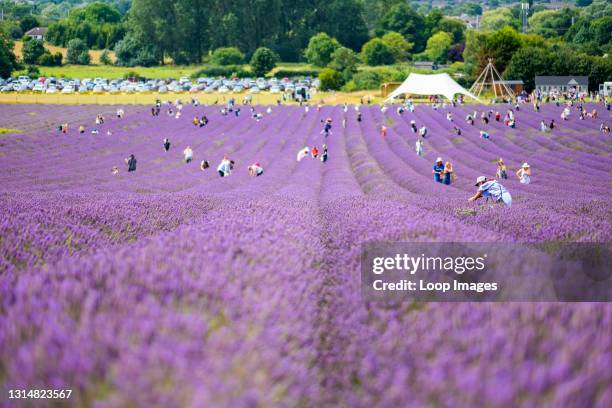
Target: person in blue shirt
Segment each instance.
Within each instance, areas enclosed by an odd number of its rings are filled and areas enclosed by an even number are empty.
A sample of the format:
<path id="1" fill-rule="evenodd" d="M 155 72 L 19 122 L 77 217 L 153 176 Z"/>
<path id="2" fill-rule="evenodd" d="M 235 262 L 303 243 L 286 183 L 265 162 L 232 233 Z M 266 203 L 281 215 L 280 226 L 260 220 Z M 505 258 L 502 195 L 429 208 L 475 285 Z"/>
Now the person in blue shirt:
<path id="1" fill-rule="evenodd" d="M 435 164 L 433 165 L 433 169 L 434 181 L 439 182 L 437 183 L 442 183 L 442 174 L 444 171 L 444 166 L 443 161 L 441 157 L 437 157 Z"/>
<path id="2" fill-rule="evenodd" d="M 485 176 L 481 176 L 477 178 L 475 186 L 479 188 L 478 189 L 474 196 L 470 197 L 468 201 L 475 201 L 483 197 L 484 197 L 488 200 L 490 197 L 496 203 L 502 202 L 508 207 L 510 207 L 512 203 L 512 198 L 510 194 L 503 185 L 502 185 L 496 180 L 488 180 Z"/>

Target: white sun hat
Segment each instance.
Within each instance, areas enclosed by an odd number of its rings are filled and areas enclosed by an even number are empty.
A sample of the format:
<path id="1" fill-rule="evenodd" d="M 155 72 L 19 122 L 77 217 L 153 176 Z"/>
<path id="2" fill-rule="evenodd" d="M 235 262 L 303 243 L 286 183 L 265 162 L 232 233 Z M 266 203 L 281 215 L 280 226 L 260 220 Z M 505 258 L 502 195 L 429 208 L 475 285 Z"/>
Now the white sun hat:
<path id="1" fill-rule="evenodd" d="M 522 164 L 522 168 L 528 168 L 531 166 L 526 162 Z"/>
<path id="2" fill-rule="evenodd" d="M 476 181 L 475 185 L 477 185 L 482 182 L 486 182 L 487 180 L 486 176 L 479 176 Z"/>
<path id="3" fill-rule="evenodd" d="M 443 162 L 443 159 L 440 157 L 439 156 L 436 160 L 436 163 L 441 162 Z"/>

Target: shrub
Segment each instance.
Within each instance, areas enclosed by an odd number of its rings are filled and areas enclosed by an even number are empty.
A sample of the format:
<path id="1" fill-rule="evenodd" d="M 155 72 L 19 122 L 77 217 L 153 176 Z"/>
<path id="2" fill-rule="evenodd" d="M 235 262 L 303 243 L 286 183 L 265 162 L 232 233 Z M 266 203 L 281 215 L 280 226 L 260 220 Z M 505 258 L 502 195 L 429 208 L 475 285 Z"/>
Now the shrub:
<path id="1" fill-rule="evenodd" d="M 45 49 L 42 41 L 36 40 L 32 40 L 24 43 L 23 48 L 23 59 L 24 63 L 29 64 L 36 64 L 39 58 L 45 53 Z"/>
<path id="2" fill-rule="evenodd" d="M 285 70 L 281 69 L 274 72 L 272 76 L 276 78 L 281 78 L 288 77 L 286 78 L 307 77 L 318 77 L 320 70 L 315 69 L 311 70 Z"/>
<path id="3" fill-rule="evenodd" d="M 110 52 L 106 49 L 105 49 L 100 56 L 100 63 L 102 63 L 104 65 L 112 65 L 113 63 L 110 57 Z"/>
<path id="4" fill-rule="evenodd" d="M 221 48 L 217 48 L 212 54 L 211 58 L 211 62 L 217 65 L 225 66 L 230 65 L 238 65 L 244 63 L 244 55 L 238 48 L 234 47 L 223 47 Z"/>
<path id="5" fill-rule="evenodd" d="M 192 78 L 205 77 L 234 77 L 243 78 L 248 77 L 253 75 L 251 72 L 246 70 L 239 66 L 231 65 L 233 66 L 210 66 L 199 70 L 192 74 Z"/>
<path id="6" fill-rule="evenodd" d="M 61 52 L 57 52 L 53 54 L 47 51 L 46 50 L 42 56 L 38 59 L 38 64 L 44 66 L 61 66 L 62 62 L 63 56 Z"/>
<path id="7" fill-rule="evenodd" d="M 385 65 L 390 64 L 394 62 L 394 56 L 389 46 L 379 38 L 375 38 L 365 43 L 362 49 L 362 58 L 365 63 L 371 66 L 381 65 Z"/>
<path id="8" fill-rule="evenodd" d="M 89 50 L 85 42 L 79 39 L 73 39 L 68 42 L 67 51 L 67 60 L 69 64 L 75 64 L 88 65 L 90 61 Z"/>
<path id="9" fill-rule="evenodd" d="M 344 82 L 343 78 L 340 72 L 330 68 L 325 68 L 320 71 L 319 76 L 321 90 L 325 91 L 330 90 L 336 90 L 340 89 Z"/>
<path id="10" fill-rule="evenodd" d="M 156 65 L 159 61 L 150 45 L 131 34 L 125 37 L 117 43 L 114 49 L 116 57 L 116 65 L 128 67 L 139 66 L 144 66 L 146 67 Z"/>
<path id="11" fill-rule="evenodd" d="M 310 38 L 308 45 L 304 53 L 308 62 L 320 67 L 327 66 L 331 61 L 333 53 L 341 46 L 337 40 L 324 33 L 319 33 Z"/>
<path id="12" fill-rule="evenodd" d="M 264 47 L 259 47 L 255 52 L 252 57 L 250 62 L 251 68 L 253 72 L 256 76 L 263 76 L 273 69 L 276 65 L 279 59 L 278 55 L 268 48 Z"/>
<path id="13" fill-rule="evenodd" d="M 26 75 L 29 76 L 31 78 L 37 78 L 40 76 L 40 72 L 38 68 L 34 65 L 29 65 L 27 66 Z"/>

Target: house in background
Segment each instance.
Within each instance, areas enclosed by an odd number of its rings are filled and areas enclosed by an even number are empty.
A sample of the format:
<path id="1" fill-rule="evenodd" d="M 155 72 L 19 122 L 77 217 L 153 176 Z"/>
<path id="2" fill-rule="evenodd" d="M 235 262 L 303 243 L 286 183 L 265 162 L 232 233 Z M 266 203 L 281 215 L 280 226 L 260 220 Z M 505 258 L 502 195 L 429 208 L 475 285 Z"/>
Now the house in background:
<path id="1" fill-rule="evenodd" d="M 33 39 L 44 41 L 48 28 L 44 27 L 35 27 L 25 33 L 25 35 Z"/>
<path id="2" fill-rule="evenodd" d="M 549 92 L 553 91 L 560 92 L 565 92 L 569 91 L 578 93 L 583 92 L 588 92 L 588 76 L 535 76 L 535 89 L 544 92 Z"/>

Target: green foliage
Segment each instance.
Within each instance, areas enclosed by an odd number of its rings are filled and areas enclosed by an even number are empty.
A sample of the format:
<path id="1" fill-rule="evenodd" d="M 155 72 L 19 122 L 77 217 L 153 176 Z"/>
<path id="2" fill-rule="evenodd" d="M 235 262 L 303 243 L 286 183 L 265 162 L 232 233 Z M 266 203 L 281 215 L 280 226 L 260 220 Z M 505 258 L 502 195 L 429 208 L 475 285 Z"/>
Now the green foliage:
<path id="1" fill-rule="evenodd" d="M 36 64 L 39 58 L 44 54 L 45 50 L 43 43 L 43 41 L 37 40 L 32 40 L 24 43 L 22 52 L 23 58 L 23 62 L 26 64 Z"/>
<path id="2" fill-rule="evenodd" d="M 460 20 L 453 18 L 444 17 L 437 25 L 432 32 L 432 35 L 439 31 L 445 32 L 450 34 L 452 38 L 452 43 L 455 44 L 463 42 L 465 39 L 465 24 Z"/>
<path id="3" fill-rule="evenodd" d="M 530 32 L 541 35 L 546 38 L 560 37 L 565 34 L 572 24 L 572 18 L 577 18 L 577 12 L 568 8 L 557 10 L 546 10 L 533 14 L 529 19 Z"/>
<path id="4" fill-rule="evenodd" d="M 380 21 L 376 31 L 377 35 L 381 35 L 386 32 L 393 31 L 398 32 L 404 36 L 406 40 L 414 44 L 414 52 L 421 52 L 425 47 L 427 36 L 425 20 L 424 16 L 405 3 L 401 3 L 393 6 L 383 16 Z"/>
<path id="5" fill-rule="evenodd" d="M 361 54 L 362 59 L 366 64 L 371 66 L 392 64 L 394 61 L 394 57 L 393 53 L 391 49 L 381 38 L 375 38 L 364 44 Z"/>
<path id="6" fill-rule="evenodd" d="M 61 66 L 62 64 L 63 56 L 61 52 L 57 52 L 53 54 L 52 55 L 49 51 L 45 50 L 45 51 L 39 58 L 37 64 L 43 66 Z"/>
<path id="7" fill-rule="evenodd" d="M 16 21 L 10 20 L 0 21 L 0 31 L 4 32 L 10 39 L 17 40 L 23 37 L 23 32 L 20 27 L 20 26 Z"/>
<path id="8" fill-rule="evenodd" d="M 288 77 L 286 78 L 307 77 L 311 77 L 313 78 L 318 77 L 320 70 L 315 70 L 317 69 L 311 70 L 304 69 L 296 70 L 290 70 L 280 69 L 273 72 L 273 77 L 278 78 L 283 78 Z"/>
<path id="9" fill-rule="evenodd" d="M 100 63 L 102 63 L 104 65 L 112 65 L 112 63 L 113 63 L 111 59 L 109 50 L 106 49 L 101 53 L 100 58 Z"/>
<path id="10" fill-rule="evenodd" d="M 321 90 L 325 91 L 332 90 L 336 90 L 340 89 L 344 82 L 343 78 L 340 72 L 330 68 L 325 68 L 320 71 L 319 76 Z"/>
<path id="11" fill-rule="evenodd" d="M 332 60 L 328 67 L 332 68 L 332 69 L 341 73 L 344 82 L 349 81 L 357 70 L 357 67 L 359 63 L 359 58 L 355 52 L 350 49 L 345 47 L 341 47 L 336 50 L 332 55 Z"/>
<path id="12" fill-rule="evenodd" d="M 307 47 L 304 53 L 307 61 L 316 66 L 323 67 L 331 63 L 332 55 L 337 49 L 341 47 L 340 43 L 336 39 L 331 37 L 325 33 L 318 33 L 310 39 Z"/>
<path id="13" fill-rule="evenodd" d="M 252 57 L 250 62 L 251 68 L 253 72 L 256 76 L 263 76 L 273 69 L 274 69 L 279 59 L 278 55 L 274 52 L 268 48 L 264 47 L 259 47 L 255 52 Z"/>
<path id="14" fill-rule="evenodd" d="M 28 31 L 33 28 L 38 27 L 40 24 L 37 18 L 31 15 L 28 15 L 21 19 L 19 23 L 20 28 L 23 34 L 24 33 Z"/>
<path id="15" fill-rule="evenodd" d="M 210 66 L 199 70 L 192 74 L 192 78 L 207 77 L 222 77 L 231 78 L 235 77 L 240 78 L 244 78 L 252 76 L 252 72 L 244 70 L 241 66 Z"/>
<path id="16" fill-rule="evenodd" d="M 6 78 L 10 77 L 12 72 L 17 68 L 17 61 L 15 56 L 13 52 L 13 43 L 7 35 L 0 29 L 0 78 Z"/>
<path id="17" fill-rule="evenodd" d="M 440 31 L 435 34 L 429 38 L 427 42 L 427 46 L 425 52 L 427 55 L 433 62 L 442 63 L 446 61 L 448 52 L 452 44 L 452 39 L 451 35 L 445 32 Z"/>
<path id="18" fill-rule="evenodd" d="M 523 80 L 525 89 L 529 92 L 535 88 L 535 84 L 534 80 L 536 75 L 544 75 L 548 73 L 553 60 L 553 54 L 546 49 L 531 47 L 525 47 L 517 51 L 512 57 L 503 75 L 506 79 L 515 80 Z"/>
<path id="19" fill-rule="evenodd" d="M 243 64 L 245 56 L 238 48 L 234 47 L 222 47 L 215 50 L 212 55 L 211 60 L 214 64 L 219 65 L 234 65 Z"/>
<path id="20" fill-rule="evenodd" d="M 506 26 L 510 26 L 518 29 L 519 25 L 519 21 L 515 17 L 510 9 L 504 8 L 499 8 L 497 9 L 488 10 L 483 13 L 482 18 L 480 24 L 480 29 L 484 31 L 493 31 L 498 30 Z"/>
<path id="21" fill-rule="evenodd" d="M 393 55 L 395 62 L 402 62 L 411 59 L 409 54 L 414 44 L 409 43 L 400 33 L 394 32 L 389 32 L 382 36 L 382 41 L 389 47 Z"/>
<path id="22" fill-rule="evenodd" d="M 89 50 L 85 42 L 80 39 L 76 38 L 68 41 L 67 52 L 67 61 L 69 64 L 80 65 L 88 65 L 90 61 Z"/>
<path id="23" fill-rule="evenodd" d="M 73 39 L 80 39 L 90 48 L 102 49 L 109 48 L 113 48 L 118 41 L 122 39 L 126 31 L 121 21 L 121 15 L 115 6 L 102 3 L 97 2 L 91 3 L 84 7 L 73 8 L 68 17 L 50 25 L 46 38 L 50 43 L 60 46 L 67 46 L 68 42 Z"/>
<path id="24" fill-rule="evenodd" d="M 576 0 L 576 6 L 579 7 L 585 7 L 590 5 L 593 1 L 591 0 Z"/>
<path id="25" fill-rule="evenodd" d="M 154 52 L 153 47 L 135 35 L 129 34 L 124 38 L 118 42 L 114 49 L 116 58 L 116 65 L 125 67 L 142 66 L 146 67 L 155 65 L 161 62 L 158 56 Z"/>
<path id="26" fill-rule="evenodd" d="M 26 75 L 30 77 L 31 78 L 37 78 L 40 76 L 40 72 L 38 68 L 34 65 L 28 65 L 26 71 Z"/>

